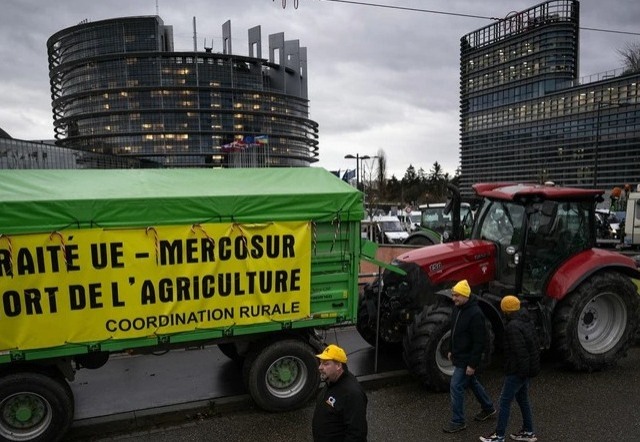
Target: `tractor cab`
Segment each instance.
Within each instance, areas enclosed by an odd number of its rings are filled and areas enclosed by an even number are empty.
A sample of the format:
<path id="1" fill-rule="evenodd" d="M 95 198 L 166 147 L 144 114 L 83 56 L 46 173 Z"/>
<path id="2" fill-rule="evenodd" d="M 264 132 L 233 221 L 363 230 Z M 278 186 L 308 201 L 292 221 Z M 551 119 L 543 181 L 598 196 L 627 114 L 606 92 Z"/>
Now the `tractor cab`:
<path id="1" fill-rule="evenodd" d="M 503 287 L 505 292 L 520 293 L 526 296 L 542 296 L 549 279 L 562 262 L 582 251 L 593 247 L 594 236 L 593 211 L 596 203 L 593 197 L 585 198 L 556 200 L 546 199 L 551 196 L 542 192 L 535 197 L 518 197 L 516 192 L 512 200 L 486 197 L 481 204 L 471 238 L 492 241 L 497 247 L 496 275 L 493 285 Z"/>

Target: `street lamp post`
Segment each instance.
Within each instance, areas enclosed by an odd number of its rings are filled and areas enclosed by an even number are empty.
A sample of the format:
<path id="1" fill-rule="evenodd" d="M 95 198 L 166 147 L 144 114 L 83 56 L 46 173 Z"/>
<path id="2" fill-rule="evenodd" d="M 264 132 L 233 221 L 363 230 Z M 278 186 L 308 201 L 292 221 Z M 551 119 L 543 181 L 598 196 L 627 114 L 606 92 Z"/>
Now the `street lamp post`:
<path id="1" fill-rule="evenodd" d="M 355 159 L 356 161 L 356 187 L 359 191 L 360 189 L 360 164 L 362 160 L 366 160 L 372 158 L 368 155 L 360 156 L 360 154 L 356 153 L 355 156 L 351 154 L 348 154 L 343 158 L 348 159 Z"/>

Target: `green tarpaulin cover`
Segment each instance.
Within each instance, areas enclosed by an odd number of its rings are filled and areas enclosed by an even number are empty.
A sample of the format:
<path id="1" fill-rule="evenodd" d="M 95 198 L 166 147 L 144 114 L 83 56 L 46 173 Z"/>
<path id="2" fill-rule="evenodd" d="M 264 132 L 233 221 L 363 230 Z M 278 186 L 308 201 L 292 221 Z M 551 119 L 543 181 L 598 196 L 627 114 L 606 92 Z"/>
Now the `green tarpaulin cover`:
<path id="1" fill-rule="evenodd" d="M 0 235 L 61 230 L 65 228 L 138 226 L 220 222 L 256 222 L 310 220 L 318 222 L 331 221 L 338 217 L 343 221 L 360 221 L 363 217 L 362 193 L 322 168 L 272 168 L 246 169 L 162 169 L 106 170 L 0 170 Z"/>

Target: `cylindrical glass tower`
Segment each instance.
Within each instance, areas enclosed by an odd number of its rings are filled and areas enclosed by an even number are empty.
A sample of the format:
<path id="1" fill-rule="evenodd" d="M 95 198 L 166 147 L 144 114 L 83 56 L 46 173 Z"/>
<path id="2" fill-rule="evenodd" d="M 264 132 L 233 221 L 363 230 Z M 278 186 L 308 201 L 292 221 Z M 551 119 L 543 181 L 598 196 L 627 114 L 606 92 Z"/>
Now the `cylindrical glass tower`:
<path id="1" fill-rule="evenodd" d="M 306 63 L 306 48 L 299 48 L 296 42 L 284 42 L 283 47 L 296 55 L 282 57 L 283 65 L 257 57 L 232 55 L 225 47 L 224 53 L 213 53 L 209 48 L 203 52 L 173 52 L 172 26 L 165 26 L 158 16 L 120 18 L 84 23 L 56 32 L 47 42 L 55 133 L 58 145 L 82 150 L 137 158 L 154 167 L 283 167 L 306 166 L 317 160 L 318 124 L 308 118 Z M 286 63 L 294 59 L 295 67 Z"/>

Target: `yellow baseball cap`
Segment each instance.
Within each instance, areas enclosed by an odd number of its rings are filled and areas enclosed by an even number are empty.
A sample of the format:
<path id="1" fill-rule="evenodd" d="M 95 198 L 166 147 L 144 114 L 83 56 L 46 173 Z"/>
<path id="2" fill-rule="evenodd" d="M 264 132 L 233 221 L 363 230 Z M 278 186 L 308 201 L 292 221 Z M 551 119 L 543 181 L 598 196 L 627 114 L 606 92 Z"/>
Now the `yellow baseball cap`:
<path id="1" fill-rule="evenodd" d="M 343 363 L 347 363 L 347 357 L 345 351 L 341 348 L 333 344 L 329 344 L 324 350 L 321 354 L 316 355 L 318 359 L 325 360 L 332 360 Z"/>

